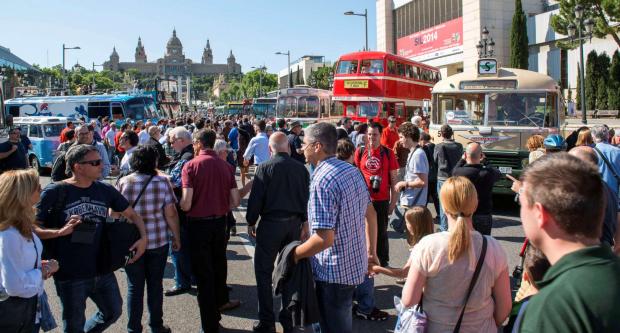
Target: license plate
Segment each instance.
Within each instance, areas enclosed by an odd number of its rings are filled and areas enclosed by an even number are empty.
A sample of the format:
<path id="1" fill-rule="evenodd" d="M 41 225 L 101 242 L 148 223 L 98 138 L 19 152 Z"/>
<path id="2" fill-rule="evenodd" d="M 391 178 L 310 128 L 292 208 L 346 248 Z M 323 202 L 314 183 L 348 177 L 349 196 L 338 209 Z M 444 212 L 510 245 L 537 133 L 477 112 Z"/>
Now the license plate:
<path id="1" fill-rule="evenodd" d="M 499 167 L 499 171 L 504 174 L 511 174 L 512 172 L 512 167 Z"/>

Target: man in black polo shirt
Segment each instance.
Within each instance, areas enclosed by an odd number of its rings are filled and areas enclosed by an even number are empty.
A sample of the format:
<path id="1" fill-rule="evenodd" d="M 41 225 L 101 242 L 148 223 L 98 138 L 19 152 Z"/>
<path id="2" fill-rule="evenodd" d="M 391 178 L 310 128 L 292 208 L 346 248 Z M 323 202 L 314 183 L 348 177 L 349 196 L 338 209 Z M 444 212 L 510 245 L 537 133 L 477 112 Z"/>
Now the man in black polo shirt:
<path id="1" fill-rule="evenodd" d="M 254 263 L 258 294 L 259 321 L 254 325 L 254 332 L 275 332 L 275 316 L 273 312 L 272 283 L 272 274 L 277 253 L 290 242 L 300 239 L 302 230 L 308 232 L 307 217 L 307 206 L 309 198 L 309 174 L 304 165 L 296 161 L 289 156 L 289 142 L 283 132 L 276 132 L 271 135 L 269 142 L 270 149 L 273 154 L 271 159 L 259 165 L 257 169 L 248 203 L 246 218 L 252 234 L 260 215 L 260 222 L 256 231 L 256 243 Z M 284 328 L 284 332 L 292 331 L 292 320 L 290 312 L 281 308 L 279 320 Z"/>
<path id="2" fill-rule="evenodd" d="M 298 120 L 291 123 L 291 129 L 288 135 L 288 140 L 290 147 L 290 156 L 295 160 L 305 165 L 305 157 L 303 153 L 302 146 L 302 141 L 300 137 L 302 130 L 301 124 Z"/>
<path id="3" fill-rule="evenodd" d="M 28 168 L 28 163 L 27 150 L 22 143 L 20 137 L 21 132 L 18 127 L 10 128 L 9 135 L 9 140 L 1 144 L 0 145 L 0 173 L 8 170 L 23 169 Z"/>
<path id="4" fill-rule="evenodd" d="M 452 176 L 463 176 L 468 178 L 474 185 L 476 189 L 478 197 L 478 206 L 473 216 L 473 225 L 474 229 L 484 235 L 490 235 L 492 228 L 492 192 L 494 184 L 499 178 L 501 174 L 497 168 L 491 166 L 487 163 L 481 163 L 483 156 L 482 148 L 479 143 L 473 142 L 467 146 L 467 148 L 462 158 L 456 165 L 452 172 Z"/>

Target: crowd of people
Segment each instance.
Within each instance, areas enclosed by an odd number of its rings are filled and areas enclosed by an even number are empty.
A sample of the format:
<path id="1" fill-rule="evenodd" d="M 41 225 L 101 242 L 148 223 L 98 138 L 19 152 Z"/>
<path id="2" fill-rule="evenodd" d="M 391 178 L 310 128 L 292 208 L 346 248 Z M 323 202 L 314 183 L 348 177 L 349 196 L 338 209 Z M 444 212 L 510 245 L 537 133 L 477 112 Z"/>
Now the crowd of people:
<path id="1" fill-rule="evenodd" d="M 513 303 L 507 255 L 492 235 L 493 187 L 502 174 L 488 161 L 479 143 L 458 144 L 450 125 L 442 125 L 438 138 L 433 139 L 420 116 L 397 126 L 396 118 L 388 117 L 387 127 L 375 122 L 356 124 L 344 117 L 337 126 L 322 121 L 303 129 L 299 122 L 257 120 L 247 117 L 228 116 L 128 122 L 120 126 L 106 118 L 75 124 L 70 122 L 63 131 L 52 173 L 53 182 L 41 190 L 38 174 L 19 153 L 25 149 L 18 129 L 11 131 L 9 143 L 0 146 L 0 161 L 5 168 L 0 176 L 0 332 L 35 332 L 57 326 L 48 306 L 43 281 L 51 277 L 62 306 L 62 325 L 65 332 L 103 332 L 121 316 L 123 302 L 114 270 L 102 269 L 109 226 L 129 221 L 134 231 L 123 266 L 128 283 L 126 292 L 127 332 L 141 332 L 145 290 L 151 332 L 171 332 L 163 320 L 164 295 L 170 297 L 189 292 L 195 284 L 203 332 L 219 332 L 222 313 L 242 304 L 229 296 L 226 249 L 230 236 L 237 232 L 234 210 L 249 193 L 245 217 L 249 235 L 255 239 L 254 271 L 256 280 L 258 321 L 253 325 L 254 332 L 275 332 L 277 320 L 288 333 L 298 326 L 312 326 L 322 332 L 351 333 L 353 316 L 363 320 L 386 320 L 389 314 L 375 306 L 374 275 L 383 274 L 397 278 L 403 286 L 400 305 L 427 320 L 411 323 L 430 332 L 496 332 L 500 326 L 512 332 L 620 331 L 620 274 L 619 187 L 620 153 L 607 126 L 581 128 L 565 140 L 557 134 L 535 135 L 528 140 L 529 165 L 512 187 L 518 199 L 527 245 L 521 287 Z M 389 226 L 406 237 L 411 253 L 404 267 L 390 267 Z M 175 272 L 173 289 L 163 290 L 164 267 L 170 254 Z M 98 308 L 90 318 L 86 318 L 86 301 L 89 297 Z M 273 293 L 281 295 L 281 307 L 276 321 Z M 434 204 L 436 219 L 427 207 Z M 235 180 L 238 170 L 242 186 Z"/>

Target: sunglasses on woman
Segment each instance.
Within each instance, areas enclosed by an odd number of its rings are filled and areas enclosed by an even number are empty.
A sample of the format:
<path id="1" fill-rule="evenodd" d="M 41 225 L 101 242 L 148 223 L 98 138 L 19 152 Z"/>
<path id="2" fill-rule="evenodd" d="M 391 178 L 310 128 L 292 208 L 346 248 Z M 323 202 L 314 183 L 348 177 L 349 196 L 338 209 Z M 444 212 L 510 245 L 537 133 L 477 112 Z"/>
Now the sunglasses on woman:
<path id="1" fill-rule="evenodd" d="M 82 165 L 86 164 L 90 164 L 92 166 L 99 166 L 102 162 L 102 160 L 100 159 L 96 160 L 94 160 L 78 162 L 78 164 L 82 164 Z"/>

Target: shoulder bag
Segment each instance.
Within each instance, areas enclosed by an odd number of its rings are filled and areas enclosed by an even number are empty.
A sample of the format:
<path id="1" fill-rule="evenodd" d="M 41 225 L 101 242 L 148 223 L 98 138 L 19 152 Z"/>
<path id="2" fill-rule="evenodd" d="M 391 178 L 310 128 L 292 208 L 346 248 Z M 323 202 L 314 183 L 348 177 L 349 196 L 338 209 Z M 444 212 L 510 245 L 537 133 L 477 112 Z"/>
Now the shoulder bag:
<path id="1" fill-rule="evenodd" d="M 608 159 L 598 148 L 594 147 L 594 149 L 597 153 L 603 160 L 608 169 L 610 170 L 613 176 L 617 183 L 617 192 L 620 196 L 620 177 L 616 172 L 614 167 Z"/>
<path id="2" fill-rule="evenodd" d="M 483 240 L 481 252 L 480 256 L 478 259 L 477 265 L 471 281 L 468 290 L 462 310 L 453 332 L 458 333 L 460 330 L 460 328 L 466 307 L 469 298 L 474 288 L 480 273 L 483 264 L 485 259 L 487 247 L 487 241 L 486 236 L 482 235 Z"/>
<path id="3" fill-rule="evenodd" d="M 98 258 L 98 266 L 99 274 L 102 275 L 113 272 L 125 266 L 127 262 L 131 257 L 129 249 L 136 241 L 140 239 L 140 235 L 138 229 L 133 223 L 129 223 L 123 216 L 122 218 L 113 220 L 109 222 L 104 223 L 103 232 L 100 246 L 100 254 Z M 145 184 L 133 203 L 132 207 L 134 209 L 154 176 L 153 174 Z"/>

